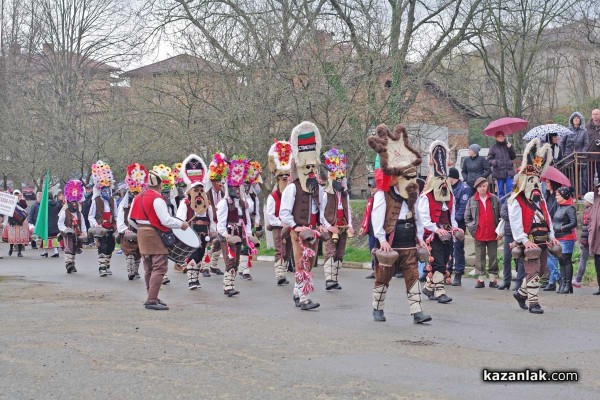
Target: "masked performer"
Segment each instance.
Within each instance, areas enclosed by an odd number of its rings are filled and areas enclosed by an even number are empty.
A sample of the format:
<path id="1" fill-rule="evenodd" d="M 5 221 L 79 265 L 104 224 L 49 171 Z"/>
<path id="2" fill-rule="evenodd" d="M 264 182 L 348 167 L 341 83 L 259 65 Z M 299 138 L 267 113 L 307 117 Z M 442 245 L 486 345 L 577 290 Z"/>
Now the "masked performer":
<path id="1" fill-rule="evenodd" d="M 194 230 L 198 235 L 201 241 L 201 246 L 197 249 L 189 256 L 187 265 L 188 287 L 189 290 L 194 290 L 201 287 L 199 280 L 199 275 L 209 236 L 209 231 L 210 221 L 207 213 L 209 202 L 205 190 L 205 186 L 208 186 L 208 170 L 204 161 L 197 155 L 191 154 L 182 162 L 182 176 L 187 188 L 184 193 L 186 197 L 179 205 L 177 213 L 177 217 L 187 222 Z"/>
<path id="2" fill-rule="evenodd" d="M 171 168 L 163 164 L 158 165 L 154 165 L 152 171 L 155 172 L 161 179 L 162 187 L 161 194 L 167 205 L 167 209 L 169 216 L 174 217 L 176 214 L 177 209 L 176 206 L 175 176 L 173 173 Z M 165 285 L 171 282 L 166 272 L 164 275 L 162 284 Z"/>
<path id="3" fill-rule="evenodd" d="M 272 174 L 276 176 L 277 182 L 275 187 L 268 197 L 266 209 L 267 229 L 272 231 L 275 249 L 275 276 L 278 285 L 290 284 L 286 276 L 287 275 L 289 258 L 291 254 L 291 241 L 289 237 L 289 231 L 287 228 L 285 238 L 283 234 L 284 225 L 280 217 L 280 210 L 283 190 L 288 186 L 291 167 L 291 157 L 292 151 L 290 143 L 286 141 L 275 141 L 269 151 L 269 168 Z"/>
<path id="4" fill-rule="evenodd" d="M 540 177 L 552 162 L 551 148 L 549 144 L 542 146 L 539 139 L 535 139 L 529 142 L 523 153 L 523 160 L 519 172 L 515 177 L 516 184 L 512 194 L 508 201 L 509 220 L 515 242 L 513 250 L 513 257 L 519 259 L 524 252 L 525 259 L 524 264 L 526 277 L 521 286 L 512 293 L 522 309 L 528 309 L 530 313 L 542 314 L 543 310 L 539 304 L 539 280 L 546 270 L 548 255 L 548 243 L 559 248 L 557 253 L 561 254 L 560 243 L 555 239 L 553 227 L 546 203 L 541 194 Z M 529 306 L 525 305 L 528 300 Z"/>
<path id="5" fill-rule="evenodd" d="M 328 230 L 331 234 L 331 239 L 325 243 L 325 260 L 324 267 L 326 290 L 337 289 L 342 289 L 338 282 L 338 276 L 343 260 L 347 239 L 355 234 L 352 225 L 352 218 L 346 182 L 346 169 L 347 161 L 345 153 L 335 148 L 332 148 L 324 154 L 324 162 L 325 166 L 328 171 L 328 184 L 323 197 L 321 206 L 324 211 L 321 215 L 321 222 L 324 228 Z"/>
<path id="6" fill-rule="evenodd" d="M 392 133 L 384 123 L 377 127 L 376 135 L 369 138 L 368 143 L 380 156 L 380 173 L 386 176 L 378 185 L 379 191 L 375 193 L 371 215 L 374 235 L 379 240 L 379 249 L 374 251 L 375 255 L 373 301 L 373 316 L 375 321 L 385 321 L 384 304 L 390 281 L 396 270 L 401 270 L 404 276 L 410 312 L 415 323 L 424 323 L 432 319 L 422 311 L 418 264 L 418 254 L 423 257 L 422 252 L 426 250 L 424 241 L 417 235 L 422 226 L 419 215 L 416 211 L 419 189 L 417 181 L 418 168 L 422 160 L 420 154 L 410 146 L 406 129 L 401 125 L 397 125 Z"/>
<path id="7" fill-rule="evenodd" d="M 294 304 L 304 310 L 316 309 L 320 304 L 312 301 L 309 294 L 314 291 L 312 268 L 316 260 L 316 253 L 318 245 L 320 222 L 320 200 L 323 194 L 323 188 L 319 185 L 317 176 L 320 163 L 321 139 L 320 133 L 315 124 L 305 121 L 294 128 L 290 140 L 293 154 L 292 169 L 291 171 L 295 178 L 285 189 L 282 195 L 280 214 L 281 222 L 293 230 L 290 232 L 296 269 L 293 293 Z"/>
<path id="8" fill-rule="evenodd" d="M 65 206 L 61 209 L 58 219 L 58 225 L 64 245 L 65 259 L 65 266 L 68 273 L 77 272 L 75 264 L 76 254 L 80 254 L 83 243 L 87 236 L 87 231 L 80 209 L 80 204 L 83 200 L 84 196 L 84 190 L 83 183 L 79 180 L 71 180 L 64 186 L 64 191 L 66 202 Z"/>
<path id="9" fill-rule="evenodd" d="M 240 293 L 235 288 L 235 279 L 238 269 L 249 271 L 250 265 L 249 256 L 255 253 L 251 224 L 246 196 L 243 189 L 244 180 L 248 171 L 248 160 L 242 157 L 234 156 L 229 162 L 229 168 L 227 178 L 227 196 L 217 204 L 217 230 L 221 241 L 226 269 L 223 282 L 224 294 L 230 297 Z M 245 280 L 252 280 L 251 274 L 247 273 L 242 276 Z"/>
<path id="10" fill-rule="evenodd" d="M 446 295 L 445 288 L 448 262 L 453 251 L 453 233 L 458 240 L 464 240 L 464 232 L 459 228 L 455 219 L 455 201 L 451 189 L 451 184 L 448 178 L 450 160 L 448 146 L 443 141 L 434 141 L 431 145 L 429 151 L 429 160 L 430 169 L 428 178 L 418 203 L 418 209 L 419 217 L 423 224 L 424 231 L 419 231 L 419 238 L 426 237 L 426 242 L 430 244 L 432 261 L 427 267 L 426 285 L 422 292 L 431 300 L 436 300 L 440 303 L 448 303 L 453 299 Z"/>
<path id="11" fill-rule="evenodd" d="M 92 181 L 94 184 L 94 192 L 88 218 L 90 225 L 90 231 L 98 242 L 98 254 L 99 274 L 102 278 L 108 275 L 112 275 L 110 268 L 111 257 L 115 247 L 115 239 L 114 234 L 116 226 L 116 209 L 112 193 L 112 186 L 114 181 L 113 174 L 109 165 L 99 160 L 96 164 L 92 165 Z"/>
<path id="12" fill-rule="evenodd" d="M 210 204 L 208 211 L 208 215 L 210 220 L 210 236 L 211 240 L 209 248 L 206 251 L 208 261 L 203 263 L 202 271 L 205 277 L 210 277 L 210 272 L 220 276 L 224 274 L 218 267 L 219 258 L 222 253 L 221 247 L 221 243 L 218 237 L 217 226 L 217 215 L 216 206 L 225 196 L 225 192 L 223 188 L 223 183 L 227 177 L 229 167 L 226 161 L 223 153 L 218 152 L 213 155 L 213 159 L 209 165 L 209 173 L 210 187 L 207 192 L 207 196 Z"/>
<path id="13" fill-rule="evenodd" d="M 133 199 L 147 188 L 148 176 L 148 172 L 144 165 L 137 163 L 132 163 L 126 167 L 126 182 L 128 191 L 119 205 L 117 215 L 117 229 L 120 236 L 121 248 L 126 257 L 127 270 L 128 280 L 140 279 L 139 268 L 141 258 L 137 238 L 137 230 L 129 221 L 129 216 Z"/>

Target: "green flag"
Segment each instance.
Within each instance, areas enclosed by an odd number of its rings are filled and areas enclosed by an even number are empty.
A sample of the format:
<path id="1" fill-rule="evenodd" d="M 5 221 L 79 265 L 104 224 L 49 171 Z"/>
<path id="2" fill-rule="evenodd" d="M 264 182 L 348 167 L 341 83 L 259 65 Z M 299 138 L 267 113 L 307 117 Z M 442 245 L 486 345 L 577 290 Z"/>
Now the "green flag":
<path id="1" fill-rule="evenodd" d="M 48 212 L 49 190 L 49 172 L 48 170 L 45 179 L 42 197 L 39 209 L 35 227 L 34 234 L 46 241 L 48 240 Z"/>

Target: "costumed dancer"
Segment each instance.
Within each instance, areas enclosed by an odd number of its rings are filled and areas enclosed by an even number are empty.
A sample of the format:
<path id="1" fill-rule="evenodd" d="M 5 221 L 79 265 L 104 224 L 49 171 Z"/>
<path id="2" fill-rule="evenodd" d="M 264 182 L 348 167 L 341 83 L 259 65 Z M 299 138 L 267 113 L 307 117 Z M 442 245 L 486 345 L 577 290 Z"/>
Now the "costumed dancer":
<path id="1" fill-rule="evenodd" d="M 64 186 L 64 191 L 66 203 L 61 210 L 58 217 L 58 227 L 61 233 L 62 241 L 64 245 L 65 261 L 65 266 L 67 273 L 77 272 L 75 263 L 76 255 L 81 253 L 81 249 L 85 240 L 87 239 L 87 230 L 82 216 L 80 203 L 83 201 L 85 190 L 83 184 L 80 180 L 71 180 Z"/>
<path id="2" fill-rule="evenodd" d="M 148 176 L 148 171 L 144 165 L 137 163 L 132 163 L 126 167 L 126 182 L 128 191 L 119 205 L 117 215 L 117 228 L 120 238 L 121 248 L 126 257 L 127 270 L 128 280 L 140 279 L 139 267 L 141 260 L 141 256 L 137 239 L 137 230 L 129 223 L 129 216 L 133 199 L 147 188 Z"/>
<path id="3" fill-rule="evenodd" d="M 290 284 L 286 276 L 288 269 L 289 258 L 291 254 L 292 245 L 289 234 L 289 228 L 285 228 L 285 236 L 284 233 L 284 225 L 280 217 L 280 210 L 283 190 L 288 186 L 291 167 L 292 148 L 289 142 L 276 140 L 269 150 L 268 157 L 268 163 L 270 172 L 276 176 L 277 182 L 275 188 L 269 195 L 267 199 L 266 209 L 267 229 L 272 231 L 275 250 L 275 260 L 274 264 L 276 281 L 278 285 Z"/>
<path id="4" fill-rule="evenodd" d="M 309 294 L 314 291 L 312 268 L 316 260 L 316 253 L 318 246 L 320 222 L 319 215 L 320 211 L 320 200 L 323 195 L 323 189 L 319 184 L 317 177 L 319 172 L 321 144 L 320 132 L 315 124 L 305 121 L 294 128 L 290 140 L 293 153 L 292 167 L 291 171 L 294 177 L 293 182 L 286 187 L 282 195 L 280 214 L 281 222 L 292 229 L 290 233 L 296 270 L 295 275 L 295 283 L 293 291 L 293 298 L 295 305 L 303 310 L 309 310 L 317 308 L 320 304 L 312 301 Z"/>
<path id="5" fill-rule="evenodd" d="M 426 245 L 419 233 L 423 229 L 420 216 L 416 211 L 419 195 L 419 187 L 417 182 L 418 168 L 422 161 L 420 154 L 410 146 L 406 129 L 401 125 L 397 125 L 392 133 L 384 123 L 377 127 L 376 135 L 368 138 L 367 142 L 380 156 L 380 173 L 387 177 L 378 181 L 378 190 L 374 196 L 371 218 L 374 235 L 379 243 L 379 249 L 374 251 L 374 269 L 375 281 L 373 291 L 373 316 L 375 321 L 385 321 L 384 305 L 389 283 L 397 270 L 401 270 L 404 278 L 410 313 L 415 323 L 423 323 L 431 320 L 431 317 L 422 311 L 421 290 L 419 278 L 418 261 L 428 258 Z"/>
<path id="6" fill-rule="evenodd" d="M 161 194 L 167 205 L 167 209 L 170 216 L 173 217 L 176 215 L 177 208 L 176 207 L 175 192 L 174 188 L 175 184 L 175 176 L 173 173 L 171 168 L 163 164 L 153 166 L 153 170 L 161 179 L 162 187 Z M 162 284 L 165 285 L 171 282 L 166 272 L 164 275 Z"/>
<path id="7" fill-rule="evenodd" d="M 181 173 L 187 188 L 184 193 L 185 199 L 180 202 L 177 213 L 178 218 L 187 222 L 199 236 L 202 245 L 190 255 L 186 266 L 188 279 L 188 289 L 193 290 L 201 287 L 199 280 L 199 275 L 209 236 L 209 232 L 210 220 L 207 213 L 209 202 L 204 188 L 208 185 L 208 170 L 204 161 L 197 155 L 191 154 L 183 161 Z"/>
<path id="8" fill-rule="evenodd" d="M 338 280 L 339 271 L 341 268 L 348 238 L 353 237 L 352 216 L 347 189 L 346 176 L 347 159 L 345 153 L 335 148 L 332 148 L 324 154 L 324 164 L 328 172 L 328 184 L 324 195 L 321 200 L 323 212 L 320 217 L 322 226 L 331 233 L 331 239 L 325 243 L 325 258 L 324 269 L 326 290 L 341 289 Z"/>
<path id="9" fill-rule="evenodd" d="M 210 247 L 207 251 L 208 255 L 204 258 L 209 258 L 203 264 L 202 270 L 203 276 L 210 277 L 210 272 L 220 276 L 224 274 L 218 267 L 219 256 L 222 254 L 221 243 L 218 236 L 217 227 L 217 215 L 216 206 L 225 196 L 225 191 L 223 188 L 223 182 L 226 180 L 229 167 L 224 154 L 218 152 L 214 154 L 209 167 L 209 178 L 211 185 L 207 193 L 210 204 L 208 211 L 209 218 L 211 223 L 210 228 L 210 232 L 211 242 Z"/>
<path id="10" fill-rule="evenodd" d="M 165 233 L 172 229 L 179 228 L 185 230 L 190 226 L 185 222 L 170 216 L 164 199 L 161 195 L 162 178 L 152 170 L 148 179 L 148 190 L 133 199 L 129 220 L 130 224 L 137 229 L 139 249 L 142 255 L 145 272 L 145 278 L 147 293 L 147 298 L 144 304 L 145 309 L 160 310 L 169 310 L 167 304 L 160 300 L 158 296 L 163 277 L 168 268 L 168 249 L 164 244 L 158 232 Z"/>
<path id="11" fill-rule="evenodd" d="M 102 278 L 108 275 L 112 275 L 110 268 L 112 254 L 115 248 L 115 239 L 114 234 L 116 226 L 116 209 L 112 193 L 112 187 L 114 180 L 113 174 L 109 165 L 100 160 L 92 166 L 92 181 L 94 184 L 94 191 L 88 216 L 88 220 L 90 224 L 90 232 L 98 242 L 98 256 L 99 274 Z"/>
<path id="12" fill-rule="evenodd" d="M 244 181 L 244 188 L 247 195 L 246 198 L 248 205 L 248 210 L 252 224 L 253 234 L 258 238 L 262 237 L 264 233 L 261 223 L 261 216 L 259 195 L 261 191 L 260 185 L 263 181 L 261 176 L 262 170 L 261 164 L 257 161 L 249 161 L 248 166 L 248 172 Z M 239 271 L 243 278 L 247 280 L 250 275 L 250 270 L 244 263 L 244 267 Z M 248 265 L 251 265 L 253 256 L 249 255 Z"/>
<path id="13" fill-rule="evenodd" d="M 542 196 L 540 177 L 552 162 L 552 154 L 550 145 L 546 144 L 542 146 L 540 140 L 536 138 L 529 142 L 525 149 L 521 166 L 518 173 L 515 177 L 516 184 L 508 201 L 509 220 L 515 242 L 512 251 L 514 259 L 518 259 L 524 254 L 525 259 L 524 264 L 526 277 L 518 289 L 512 293 L 522 309 L 528 309 L 530 313 L 542 314 L 543 310 L 539 304 L 540 277 L 546 271 L 548 256 L 548 244 L 550 244 L 557 258 L 561 256 L 562 250 L 560 244 L 555 238 L 553 227 L 546 203 Z"/>
<path id="14" fill-rule="evenodd" d="M 464 240 L 464 231 L 458 227 L 455 217 L 456 206 L 448 175 L 450 162 L 449 155 L 449 150 L 445 142 L 435 140 L 429 147 L 429 164 L 430 168 L 428 177 L 418 202 L 418 210 L 419 218 L 422 222 L 422 227 L 418 233 L 420 238 L 424 238 L 431 248 L 430 264 L 426 266 L 427 273 L 425 286 L 422 291 L 431 300 L 436 300 L 440 303 L 448 303 L 453 299 L 446 295 L 445 287 L 446 279 L 450 275 L 447 271 L 447 264 L 453 252 L 453 235 L 458 240 Z"/>
<path id="15" fill-rule="evenodd" d="M 182 163 L 176 163 L 172 165 L 172 170 L 174 177 L 175 186 L 176 192 L 175 200 L 176 210 L 179 210 L 179 207 L 186 197 L 185 192 L 187 186 L 183 179 L 182 170 Z M 178 272 L 187 273 L 186 264 L 181 264 L 175 263 L 173 269 Z"/>
<path id="16" fill-rule="evenodd" d="M 225 272 L 223 282 L 224 295 L 231 297 L 240 293 L 235 288 L 235 279 L 238 269 L 245 270 L 250 267 L 249 262 L 249 255 L 256 253 L 252 239 L 252 230 L 247 201 L 243 188 L 244 180 L 248 171 L 248 158 L 235 156 L 229 160 L 229 166 L 227 178 L 227 196 L 217 203 L 217 229 L 221 243 L 225 265 Z M 247 280 L 252 279 L 249 273 L 241 277 Z"/>

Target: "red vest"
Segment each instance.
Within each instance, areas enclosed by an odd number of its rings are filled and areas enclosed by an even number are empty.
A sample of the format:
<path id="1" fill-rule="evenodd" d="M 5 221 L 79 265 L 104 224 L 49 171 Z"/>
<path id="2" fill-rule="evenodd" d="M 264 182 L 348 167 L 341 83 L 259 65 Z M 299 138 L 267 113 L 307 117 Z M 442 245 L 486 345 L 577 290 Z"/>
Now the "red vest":
<path id="1" fill-rule="evenodd" d="M 272 192 L 271 194 L 275 202 L 275 217 L 279 217 L 280 208 L 281 204 L 281 195 L 282 195 L 278 187 L 277 189 Z"/>
<path id="2" fill-rule="evenodd" d="M 157 199 L 164 200 L 161 194 L 153 190 L 150 189 L 137 196 L 137 199 L 133 205 L 132 209 L 130 211 L 130 218 L 134 220 L 148 220 L 152 226 L 163 232 L 167 232 L 171 230 L 163 225 L 157 215 L 153 205 L 154 200 Z"/>
<path id="3" fill-rule="evenodd" d="M 477 227 L 474 238 L 479 241 L 494 241 L 497 236 L 495 232 L 495 225 L 494 215 L 491 198 L 493 196 L 489 193 L 487 194 L 486 207 L 483 207 L 481 198 L 477 192 L 474 197 L 478 204 L 479 210 L 479 214 Z"/>
<path id="4" fill-rule="evenodd" d="M 432 222 L 437 225 L 440 221 L 440 219 L 442 212 L 442 208 L 443 202 L 436 201 L 434 197 L 433 191 L 431 191 L 426 194 L 429 202 L 430 217 Z M 450 199 L 447 203 L 448 210 L 449 220 L 448 224 L 451 224 L 451 219 L 453 203 L 453 193 L 450 194 Z M 429 230 L 425 229 L 425 236 L 432 234 Z"/>
<path id="5" fill-rule="evenodd" d="M 536 209 L 532 203 L 526 200 L 523 193 L 520 193 L 516 198 L 521 208 L 523 228 L 526 235 L 528 235 L 531 229 L 533 222 Z M 547 208 L 545 201 L 540 201 L 540 208 L 542 209 L 548 228 L 550 227 L 550 220 Z"/>

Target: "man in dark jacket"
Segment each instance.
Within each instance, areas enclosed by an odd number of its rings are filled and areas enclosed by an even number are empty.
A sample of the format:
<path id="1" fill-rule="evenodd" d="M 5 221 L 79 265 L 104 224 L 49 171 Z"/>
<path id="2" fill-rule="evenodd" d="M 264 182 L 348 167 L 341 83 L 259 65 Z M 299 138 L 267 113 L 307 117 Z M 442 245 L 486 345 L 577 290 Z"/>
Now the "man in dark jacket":
<path id="1" fill-rule="evenodd" d="M 465 159 L 462 164 L 462 176 L 465 183 L 470 187 L 472 192 L 475 193 L 474 184 L 477 179 L 481 177 L 487 178 L 491 173 L 491 169 L 486 158 L 478 155 L 481 148 L 478 144 L 473 144 L 469 146 L 469 157 Z"/>
<path id="2" fill-rule="evenodd" d="M 561 144 L 563 156 L 565 159 L 575 152 L 587 152 L 589 147 L 589 136 L 586 128 L 585 127 L 585 120 L 582 114 L 578 112 L 574 112 L 569 119 L 569 128 L 572 133 L 565 136 L 563 139 Z M 588 184 L 587 163 L 583 162 L 581 166 L 581 175 L 579 180 L 581 183 L 581 193 L 587 193 Z"/>
<path id="3" fill-rule="evenodd" d="M 34 227 L 36 223 L 40 205 L 42 194 L 42 192 L 37 192 L 36 195 L 36 201 L 31 205 L 29 210 L 27 219 L 29 224 Z M 31 239 L 31 243 L 32 249 L 37 249 L 37 245 L 36 240 Z"/>
<path id="4" fill-rule="evenodd" d="M 592 112 L 592 117 L 590 122 L 586 126 L 586 131 L 587 129 L 590 145 L 590 151 L 596 152 L 600 151 L 600 109 L 594 109 Z M 596 161 L 596 172 L 600 181 L 600 161 Z M 593 176 L 592 179 L 593 182 Z"/>
<path id="5" fill-rule="evenodd" d="M 503 203 L 505 194 L 509 193 L 512 187 L 512 180 L 515 174 L 513 163 L 513 160 L 517 157 L 511 143 L 507 142 L 506 138 L 503 132 L 500 131 L 496 133 L 496 143 L 491 146 L 487 159 L 492 168 L 492 176 L 496 181 L 498 190 L 497 191 L 498 196 Z"/>
<path id="6" fill-rule="evenodd" d="M 468 185 L 459 179 L 459 172 L 455 167 L 449 169 L 449 180 L 452 186 L 452 190 L 456 204 L 455 218 L 459 228 L 460 228 L 464 231 L 466 229 L 466 225 L 464 219 L 465 208 L 468 200 L 472 195 L 471 190 Z M 461 278 L 464 273 L 465 265 L 465 258 L 464 241 L 454 240 L 453 256 L 449 263 L 449 270 L 451 274 L 454 269 L 454 279 L 451 286 L 461 286 Z"/>
<path id="7" fill-rule="evenodd" d="M 85 198 L 83 202 L 82 203 L 82 211 L 81 213 L 83 217 L 86 228 L 86 229 L 89 233 L 90 225 L 88 218 L 89 211 L 91 207 L 92 202 L 93 190 L 93 184 L 89 183 L 91 184 L 86 185 L 86 189 Z M 88 240 L 87 244 L 88 242 L 89 244 L 89 238 Z"/>

